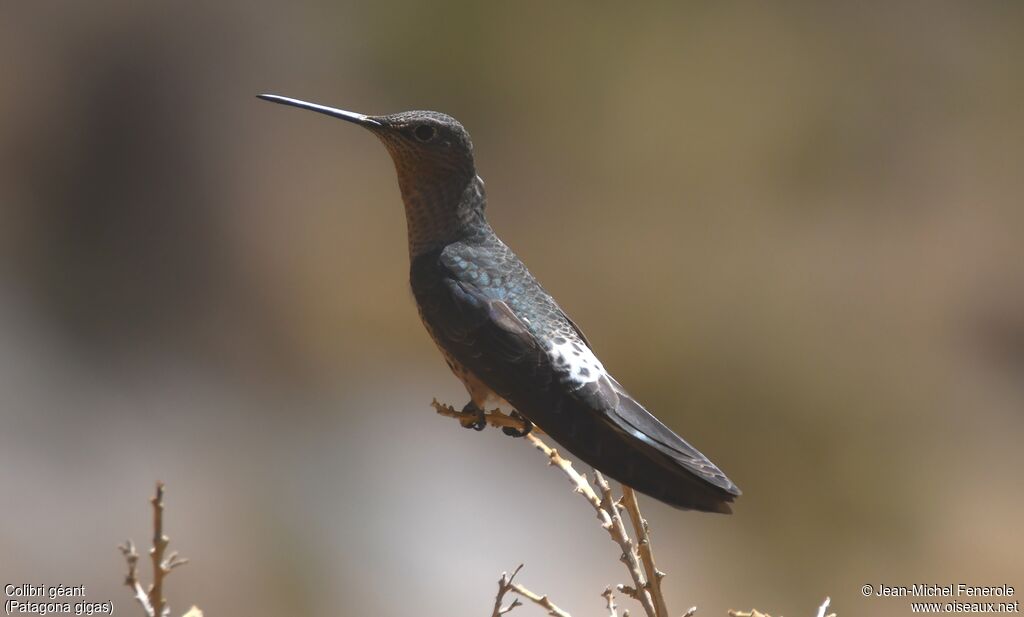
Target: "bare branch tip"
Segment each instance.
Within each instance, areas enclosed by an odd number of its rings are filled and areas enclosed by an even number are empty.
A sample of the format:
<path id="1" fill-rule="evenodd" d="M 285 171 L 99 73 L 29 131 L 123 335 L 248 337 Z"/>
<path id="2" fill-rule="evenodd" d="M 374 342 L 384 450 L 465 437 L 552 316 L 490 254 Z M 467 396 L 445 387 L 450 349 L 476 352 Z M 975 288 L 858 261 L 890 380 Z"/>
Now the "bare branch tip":
<path id="1" fill-rule="evenodd" d="M 830 597 L 826 597 L 822 604 L 820 606 L 817 613 L 817 617 L 826 617 L 826 612 L 829 607 L 831 601 Z"/>

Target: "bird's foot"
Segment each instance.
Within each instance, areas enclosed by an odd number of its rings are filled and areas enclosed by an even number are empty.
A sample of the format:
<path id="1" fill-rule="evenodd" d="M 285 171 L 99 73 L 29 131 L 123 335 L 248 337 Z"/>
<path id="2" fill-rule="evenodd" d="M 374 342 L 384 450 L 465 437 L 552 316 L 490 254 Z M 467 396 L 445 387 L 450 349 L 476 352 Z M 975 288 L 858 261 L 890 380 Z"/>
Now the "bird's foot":
<path id="1" fill-rule="evenodd" d="M 466 415 L 459 421 L 464 428 L 470 428 L 480 432 L 486 427 L 487 423 L 484 410 L 478 407 L 471 401 L 463 407 L 462 413 Z"/>
<path id="2" fill-rule="evenodd" d="M 529 434 L 533 428 L 533 423 L 528 419 L 517 412 L 518 411 L 512 410 L 509 415 L 514 418 L 519 419 L 523 424 L 523 429 L 508 426 L 502 427 L 503 434 L 513 437 L 523 437 Z"/>

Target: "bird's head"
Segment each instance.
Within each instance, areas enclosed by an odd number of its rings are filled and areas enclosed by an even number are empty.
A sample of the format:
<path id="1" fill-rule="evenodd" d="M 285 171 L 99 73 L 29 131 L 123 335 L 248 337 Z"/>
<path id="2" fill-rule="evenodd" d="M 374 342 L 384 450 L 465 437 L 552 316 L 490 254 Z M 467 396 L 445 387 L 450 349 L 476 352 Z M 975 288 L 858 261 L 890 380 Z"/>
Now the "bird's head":
<path id="1" fill-rule="evenodd" d="M 429 111 L 411 111 L 381 116 L 370 116 L 276 95 L 262 94 L 258 98 L 321 113 L 362 126 L 377 136 L 389 151 L 397 172 L 399 186 L 405 206 L 411 254 L 418 254 L 464 236 L 486 224 L 484 216 L 485 198 L 482 180 L 476 175 L 472 143 L 468 133 L 458 121 L 445 114 Z"/>
<path id="2" fill-rule="evenodd" d="M 387 148 L 394 162 L 404 191 L 406 183 L 457 180 L 465 181 L 475 176 L 472 142 L 467 131 L 455 118 L 442 113 L 431 111 L 410 111 L 380 116 L 371 116 L 272 94 L 260 94 L 259 98 L 273 102 L 318 112 L 362 126 L 377 136 Z"/>

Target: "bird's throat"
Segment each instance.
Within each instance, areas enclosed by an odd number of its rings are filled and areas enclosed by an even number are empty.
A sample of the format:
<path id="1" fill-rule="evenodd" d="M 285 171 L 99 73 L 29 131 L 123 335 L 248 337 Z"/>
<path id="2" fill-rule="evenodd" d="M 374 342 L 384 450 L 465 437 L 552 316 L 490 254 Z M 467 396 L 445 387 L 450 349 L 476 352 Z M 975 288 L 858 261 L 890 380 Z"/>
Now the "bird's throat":
<path id="1" fill-rule="evenodd" d="M 476 226 L 484 222 L 483 213 L 486 201 L 483 182 L 475 173 L 467 177 L 455 174 L 443 176 L 432 182 L 424 182 L 422 175 L 417 178 L 408 177 L 398 168 L 399 185 L 406 212 L 410 257 L 414 257 L 463 238 L 472 233 Z"/>

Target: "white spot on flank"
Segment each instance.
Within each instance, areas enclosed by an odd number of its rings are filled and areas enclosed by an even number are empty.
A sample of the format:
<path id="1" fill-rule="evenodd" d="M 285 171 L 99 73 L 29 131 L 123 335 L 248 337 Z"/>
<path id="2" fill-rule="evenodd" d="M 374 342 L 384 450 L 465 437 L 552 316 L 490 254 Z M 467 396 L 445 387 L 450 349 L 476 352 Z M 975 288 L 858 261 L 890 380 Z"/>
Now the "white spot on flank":
<path id="1" fill-rule="evenodd" d="M 592 351 L 580 341 L 567 339 L 563 337 L 555 337 L 549 346 L 548 351 L 556 369 L 564 371 L 566 379 L 573 384 L 573 388 L 577 390 L 585 385 L 596 381 L 606 374 L 604 367 Z"/>

